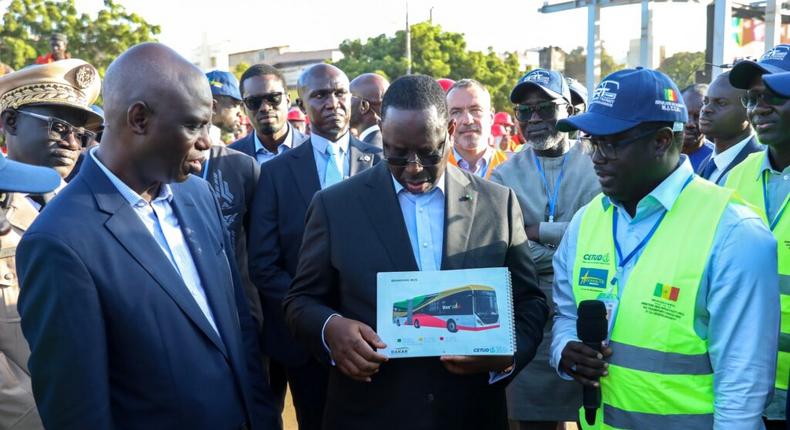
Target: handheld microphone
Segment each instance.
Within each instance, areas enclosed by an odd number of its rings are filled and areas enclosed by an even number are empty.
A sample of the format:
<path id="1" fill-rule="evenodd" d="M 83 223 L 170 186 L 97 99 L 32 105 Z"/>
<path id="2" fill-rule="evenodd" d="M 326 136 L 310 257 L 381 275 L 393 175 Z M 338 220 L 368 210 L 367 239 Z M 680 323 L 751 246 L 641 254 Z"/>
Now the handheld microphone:
<path id="1" fill-rule="evenodd" d="M 601 300 L 584 300 L 579 303 L 577 314 L 577 333 L 581 341 L 587 346 L 599 352 L 602 350 L 602 342 L 606 339 L 608 332 L 608 325 L 606 317 L 607 313 L 605 305 Z M 601 405 L 601 396 L 600 387 L 597 388 L 585 386 L 583 388 L 583 406 L 585 410 L 585 417 L 587 424 L 592 425 L 595 423 L 596 411 Z"/>

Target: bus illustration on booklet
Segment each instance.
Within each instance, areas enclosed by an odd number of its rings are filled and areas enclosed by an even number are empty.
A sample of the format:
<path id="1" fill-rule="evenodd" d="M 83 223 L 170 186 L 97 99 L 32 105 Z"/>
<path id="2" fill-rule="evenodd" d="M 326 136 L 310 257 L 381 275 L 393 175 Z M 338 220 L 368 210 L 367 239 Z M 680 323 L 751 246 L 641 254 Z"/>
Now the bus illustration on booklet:
<path id="1" fill-rule="evenodd" d="M 515 349 L 512 293 L 509 270 L 503 267 L 455 270 L 402 272 L 379 272 L 377 278 L 376 332 L 386 345 L 380 352 L 390 358 L 402 358 L 450 355 L 512 355 Z"/>
<path id="2" fill-rule="evenodd" d="M 446 328 L 450 333 L 455 333 L 461 330 L 478 331 L 500 327 L 496 299 L 496 293 L 494 288 L 482 285 L 468 285 L 439 292 L 433 294 L 423 295 L 393 303 L 393 323 L 398 326 L 409 325 L 417 329 L 424 327 Z"/>

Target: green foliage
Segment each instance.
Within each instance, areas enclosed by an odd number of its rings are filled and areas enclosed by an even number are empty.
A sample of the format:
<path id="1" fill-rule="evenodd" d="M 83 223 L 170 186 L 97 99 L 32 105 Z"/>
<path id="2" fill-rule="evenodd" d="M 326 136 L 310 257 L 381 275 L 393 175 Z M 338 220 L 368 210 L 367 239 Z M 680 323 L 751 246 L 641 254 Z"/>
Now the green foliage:
<path id="1" fill-rule="evenodd" d="M 502 57 L 489 48 L 487 52 L 468 51 L 463 33 L 443 32 L 439 25 L 434 25 L 428 22 L 422 22 L 411 26 L 412 72 L 440 78 L 450 78 L 456 80 L 464 78 L 473 78 L 486 85 L 492 95 L 492 102 L 496 110 L 510 110 L 509 93 L 515 83 L 525 71 L 519 70 L 519 62 L 515 53 L 508 53 Z M 345 57 L 334 64 L 343 70 L 352 79 L 360 74 L 374 71 L 392 80 L 406 74 L 408 67 L 405 50 L 405 31 L 397 31 L 393 38 L 382 34 L 363 42 L 359 39 L 343 41 L 339 48 Z"/>
<path id="2" fill-rule="evenodd" d="M 679 52 L 667 58 L 663 61 L 658 69 L 672 78 L 681 90 L 690 85 L 695 83 L 696 72 L 705 70 L 705 56 L 704 52 Z"/>
<path id="3" fill-rule="evenodd" d="M 574 78 L 583 84 L 586 82 L 586 55 L 584 47 L 577 47 L 565 56 L 565 75 Z M 606 76 L 625 67 L 625 65 L 617 63 L 602 45 L 601 52 L 601 78 Z"/>
<path id="4" fill-rule="evenodd" d="M 39 55 L 45 55 L 50 51 L 49 38 L 53 32 L 64 33 L 68 38 L 68 51 L 72 58 L 84 59 L 96 67 L 102 76 L 107 66 L 119 55 L 134 44 L 156 40 L 155 36 L 160 33 L 160 26 L 150 24 L 137 14 L 127 11 L 124 7 L 112 0 L 104 0 L 104 7 L 95 18 L 77 11 L 73 0 L 58 1 L 44 0 L 12 0 L 2 19 L 0 27 L 0 60 L 17 69 L 33 63 Z"/>
<path id="5" fill-rule="evenodd" d="M 240 81 L 243 74 L 250 66 L 250 65 L 244 62 L 240 62 L 233 68 L 232 72 L 236 78 L 236 79 Z"/>

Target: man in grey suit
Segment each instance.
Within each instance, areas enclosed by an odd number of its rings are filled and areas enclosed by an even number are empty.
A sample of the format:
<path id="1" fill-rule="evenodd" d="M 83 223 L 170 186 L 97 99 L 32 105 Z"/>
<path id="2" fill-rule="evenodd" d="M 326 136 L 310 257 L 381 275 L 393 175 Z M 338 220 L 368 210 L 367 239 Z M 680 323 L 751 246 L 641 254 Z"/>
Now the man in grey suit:
<path id="1" fill-rule="evenodd" d="M 347 181 L 317 193 L 308 210 L 304 238 L 297 270 L 284 304 L 287 322 L 297 338 L 325 363 L 332 363 L 324 421 L 324 429 L 507 429 L 504 386 L 531 360 L 540 342 L 548 311 L 544 296 L 539 289 L 517 200 L 511 190 L 462 171 L 447 163 L 455 121 L 449 119 L 444 90 L 430 77 L 419 75 L 401 77 L 392 84 L 383 98 L 382 132 L 387 163 L 382 163 Z M 376 310 L 376 282 L 377 272 L 475 268 L 504 266 L 511 270 L 517 350 L 514 356 L 451 356 L 388 360 L 375 350 L 385 346 L 375 332 Z"/>
<path id="2" fill-rule="evenodd" d="M 374 73 L 365 73 L 352 80 L 350 84 L 350 88 L 352 97 L 351 102 L 351 128 L 357 132 L 359 139 L 378 148 L 382 149 L 382 142 L 379 124 L 381 117 L 381 105 L 383 96 L 389 86 L 389 82 L 383 77 Z"/>
<path id="3" fill-rule="evenodd" d="M 282 308 L 282 302 L 296 269 L 307 207 L 316 192 L 370 167 L 380 160 L 380 150 L 351 137 L 349 131 L 349 81 L 341 70 L 331 65 L 321 64 L 307 69 L 299 79 L 300 103 L 310 119 L 313 127 L 311 137 L 301 145 L 262 165 L 258 187 L 252 208 L 249 247 L 249 265 L 252 278 L 262 295 L 264 319 L 263 351 L 270 358 L 269 369 L 270 382 L 282 409 L 287 383 L 291 386 L 300 430 L 321 428 L 321 420 L 325 397 L 327 370 L 311 357 L 303 347 L 298 345 L 286 328 Z"/>

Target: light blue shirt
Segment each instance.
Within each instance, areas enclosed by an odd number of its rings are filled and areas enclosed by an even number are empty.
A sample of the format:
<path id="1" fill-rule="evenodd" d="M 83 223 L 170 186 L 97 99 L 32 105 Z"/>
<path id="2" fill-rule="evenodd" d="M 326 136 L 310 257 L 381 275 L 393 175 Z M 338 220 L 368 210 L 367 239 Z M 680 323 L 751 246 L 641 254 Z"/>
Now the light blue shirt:
<path id="1" fill-rule="evenodd" d="M 709 355 L 714 374 L 714 390 L 715 398 L 714 429 L 763 429 L 761 415 L 773 390 L 780 314 L 778 284 L 776 242 L 760 218 L 744 205 L 730 203 L 725 209 L 714 237 L 710 255 L 702 278 L 695 309 L 694 327 L 697 334 L 708 341 Z M 578 340 L 576 329 L 576 306 L 571 283 L 580 224 L 586 205 L 575 214 L 553 260 L 555 274 L 553 296 L 555 311 L 550 363 L 566 379 L 570 378 L 558 368 L 562 351 L 568 342 Z M 689 177 L 695 174 L 687 157 L 682 156 L 680 165 L 674 172 L 638 203 L 633 219 L 620 204 L 607 198 L 602 199 L 606 209 L 611 203 L 617 207 L 618 225 L 616 235 L 624 256 L 628 255 L 649 232 L 663 213 L 672 207 Z M 620 295 L 627 286 L 628 278 L 640 255 L 641 250 L 619 274 Z M 678 238 L 678 246 L 683 246 L 683 238 Z"/>
<path id="2" fill-rule="evenodd" d="M 275 153 L 270 151 L 264 147 L 257 136 L 257 133 L 253 131 L 254 144 L 255 148 L 255 157 L 259 164 L 262 164 L 272 159 L 290 149 L 293 147 L 293 134 L 290 125 L 286 124 L 288 131 L 283 142 L 277 147 L 277 152 Z"/>
<path id="3" fill-rule="evenodd" d="M 201 282 L 200 277 L 180 227 L 179 221 L 175 214 L 171 205 L 173 194 L 168 184 L 162 184 L 159 195 L 149 203 L 127 185 L 102 164 L 95 154 L 97 148 L 90 150 L 90 155 L 94 161 L 129 204 L 155 240 L 166 257 L 180 275 L 189 292 L 214 330 L 219 335 L 213 314 L 208 304 L 206 294 Z"/>
<path id="4" fill-rule="evenodd" d="M 479 177 L 484 178 L 486 177 L 488 167 L 492 156 L 494 152 L 493 148 L 488 147 L 482 157 L 480 157 L 473 168 L 469 164 L 453 147 L 453 154 L 460 168 L 472 173 Z"/>
<path id="5" fill-rule="evenodd" d="M 425 270 L 440 270 L 442 257 L 444 233 L 445 207 L 444 184 L 444 177 L 439 178 L 436 186 L 429 193 L 413 194 L 407 191 L 393 176 L 393 182 L 409 237 L 414 257 L 420 271 Z"/>
<path id="6" fill-rule="evenodd" d="M 330 143 L 336 145 L 336 149 L 335 154 L 337 166 L 343 166 L 343 179 L 348 178 L 350 174 L 349 149 L 349 132 L 340 137 L 338 141 L 334 142 L 316 134 L 310 135 L 310 140 L 312 144 L 316 166 L 321 188 L 325 188 L 324 180 L 329 159 L 326 148 Z"/>
<path id="7" fill-rule="evenodd" d="M 762 175 L 766 171 L 767 184 L 766 189 L 768 198 L 766 202 L 766 214 L 769 220 L 773 221 L 786 202 L 786 198 L 790 192 L 790 166 L 786 167 L 782 172 L 777 171 L 771 166 L 767 148 L 766 148 L 762 166 L 758 175 Z M 755 180 L 763 180 L 758 176 Z"/>

